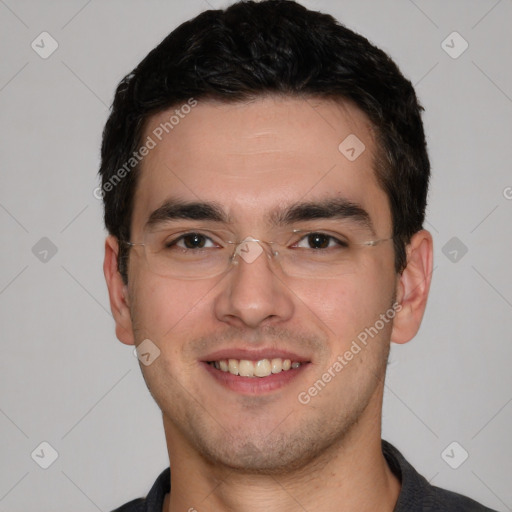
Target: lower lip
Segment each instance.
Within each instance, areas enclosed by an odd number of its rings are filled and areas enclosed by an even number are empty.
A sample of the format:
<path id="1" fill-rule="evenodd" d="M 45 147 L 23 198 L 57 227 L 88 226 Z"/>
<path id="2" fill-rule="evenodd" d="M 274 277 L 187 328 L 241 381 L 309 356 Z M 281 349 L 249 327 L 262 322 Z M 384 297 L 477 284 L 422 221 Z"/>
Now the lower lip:
<path id="1" fill-rule="evenodd" d="M 309 363 L 301 364 L 298 368 L 282 371 L 279 373 L 270 375 L 266 377 L 247 377 L 237 376 L 230 373 L 219 370 L 204 361 L 202 364 L 212 377 L 219 383 L 230 390 L 240 393 L 254 395 L 267 393 L 282 388 L 300 375 Z"/>

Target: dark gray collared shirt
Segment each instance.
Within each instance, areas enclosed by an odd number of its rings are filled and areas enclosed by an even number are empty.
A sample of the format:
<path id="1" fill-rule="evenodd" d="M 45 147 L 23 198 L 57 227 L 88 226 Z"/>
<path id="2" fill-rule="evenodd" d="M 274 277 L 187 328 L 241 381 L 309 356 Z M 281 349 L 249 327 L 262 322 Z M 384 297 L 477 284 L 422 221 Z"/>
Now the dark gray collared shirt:
<path id="1" fill-rule="evenodd" d="M 456 493 L 433 486 L 410 465 L 396 448 L 389 443 L 383 440 L 382 445 L 383 453 L 391 470 L 401 481 L 401 491 L 394 512 L 497 512 L 478 503 L 471 499 Z M 129 502 L 112 512 L 162 512 L 165 495 L 170 492 L 170 468 L 166 468 L 158 477 L 146 498 L 139 498 Z"/>

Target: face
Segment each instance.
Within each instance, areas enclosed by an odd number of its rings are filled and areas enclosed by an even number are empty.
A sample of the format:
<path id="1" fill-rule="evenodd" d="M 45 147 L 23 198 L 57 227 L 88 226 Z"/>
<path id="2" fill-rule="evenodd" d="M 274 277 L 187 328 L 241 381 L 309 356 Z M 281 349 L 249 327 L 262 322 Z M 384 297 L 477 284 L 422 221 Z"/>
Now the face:
<path id="1" fill-rule="evenodd" d="M 146 383 L 163 413 L 169 449 L 198 454 L 209 462 L 256 472 L 277 472 L 307 464 L 356 430 L 380 428 L 381 395 L 393 320 L 381 320 L 393 303 L 398 284 L 391 241 L 353 251 L 350 270 L 332 278 L 286 275 L 266 251 L 250 263 L 239 257 L 238 262 L 223 273 L 200 279 L 165 278 L 149 269 L 142 246 L 131 247 L 126 293 L 133 339 L 137 345 L 148 338 L 161 352 L 151 365 L 141 365 Z M 329 101 L 267 98 L 248 103 L 232 104 L 201 102 L 155 145 L 143 161 L 135 198 L 131 230 L 133 242 L 144 241 L 149 217 L 166 203 L 215 203 L 221 216 L 202 211 L 200 218 L 170 218 L 153 226 L 151 231 L 176 228 L 226 230 L 239 242 L 248 236 L 271 242 L 279 230 L 269 220 L 277 211 L 282 214 L 303 203 L 333 204 L 333 200 L 357 206 L 358 215 L 345 209 L 338 216 L 323 213 L 316 220 L 310 211 L 288 219 L 284 229 L 329 232 L 344 230 L 357 235 L 359 241 L 386 238 L 393 232 L 388 199 L 374 176 L 375 146 L 371 126 L 365 115 L 350 103 L 336 104 Z M 224 369 L 231 358 L 240 372 L 251 371 L 257 361 L 267 360 L 277 373 L 262 377 L 237 376 Z M 173 114 L 174 109 L 150 118 L 143 141 Z M 339 150 L 339 145 L 352 134 L 366 147 L 357 157 L 361 146 Z M 361 333 L 373 326 L 378 332 L 362 343 Z M 270 369 L 265 361 L 256 365 L 266 375 Z M 286 359 L 301 365 L 286 371 Z"/>

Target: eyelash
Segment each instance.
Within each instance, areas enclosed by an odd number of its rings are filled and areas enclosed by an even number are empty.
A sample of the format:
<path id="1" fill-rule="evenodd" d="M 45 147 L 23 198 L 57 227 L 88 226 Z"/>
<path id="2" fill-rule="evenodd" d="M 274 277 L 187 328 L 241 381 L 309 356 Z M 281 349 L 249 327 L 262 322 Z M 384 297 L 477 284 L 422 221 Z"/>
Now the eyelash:
<path id="1" fill-rule="evenodd" d="M 328 239 L 329 239 L 328 247 L 324 249 L 328 249 L 333 247 L 330 246 L 332 240 L 333 241 L 335 242 L 337 246 L 344 248 L 348 248 L 348 242 L 345 241 L 338 238 L 333 235 L 330 235 L 326 233 L 313 231 L 309 232 L 302 236 L 296 244 L 309 237 L 313 235 L 319 235 Z M 311 249 L 313 248 L 308 248 Z"/>
<path id="2" fill-rule="evenodd" d="M 312 235 L 318 235 L 325 237 L 329 240 L 328 246 L 324 250 L 333 248 L 330 243 L 334 242 L 338 247 L 345 248 L 349 246 L 348 242 L 337 237 L 320 231 L 312 231 L 304 234 L 298 241 L 293 244 L 295 246 Z M 211 238 L 204 234 L 191 231 L 192 232 L 185 233 L 181 235 L 176 239 L 164 242 L 164 246 L 167 250 L 175 246 L 185 250 L 195 250 L 208 249 L 208 247 L 190 248 L 178 246 L 178 243 L 184 240 L 188 237 L 195 235 L 215 243 Z M 319 248 L 313 248 L 309 247 L 306 249 L 315 250 L 319 250 Z"/>
<path id="3" fill-rule="evenodd" d="M 182 235 L 175 239 L 165 243 L 165 248 L 170 248 L 173 246 L 177 246 L 178 243 L 183 240 L 187 237 L 189 237 L 192 235 L 197 235 L 209 240 L 213 242 L 210 237 L 207 236 L 201 233 L 191 232 L 183 234 Z M 193 250 L 186 247 L 179 247 L 182 249 L 189 250 Z M 200 248 L 198 249 L 202 249 L 204 248 Z"/>

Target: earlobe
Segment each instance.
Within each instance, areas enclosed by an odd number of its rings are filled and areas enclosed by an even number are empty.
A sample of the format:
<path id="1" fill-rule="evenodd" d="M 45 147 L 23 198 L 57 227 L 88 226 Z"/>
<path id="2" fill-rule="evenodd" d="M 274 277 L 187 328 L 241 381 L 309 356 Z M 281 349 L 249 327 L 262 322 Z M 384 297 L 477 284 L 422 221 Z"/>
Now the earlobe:
<path id="1" fill-rule="evenodd" d="M 105 254 L 103 268 L 108 290 L 111 310 L 116 324 L 116 336 L 121 342 L 129 345 L 133 345 L 134 341 L 129 302 L 129 295 L 128 286 L 124 284 L 121 276 L 118 270 L 117 264 L 119 251 L 119 245 L 117 239 L 111 235 L 105 240 Z"/>
<path id="2" fill-rule="evenodd" d="M 421 230 L 413 235 L 410 242 L 407 246 L 407 264 L 398 281 L 397 288 L 397 302 L 401 307 L 394 320 L 391 341 L 401 344 L 410 341 L 418 332 L 426 306 L 431 281 L 433 262 L 433 243 L 431 234 L 425 230 Z"/>

